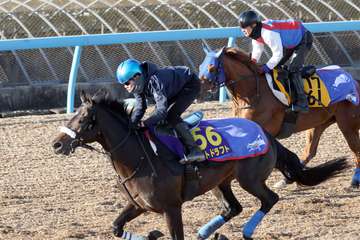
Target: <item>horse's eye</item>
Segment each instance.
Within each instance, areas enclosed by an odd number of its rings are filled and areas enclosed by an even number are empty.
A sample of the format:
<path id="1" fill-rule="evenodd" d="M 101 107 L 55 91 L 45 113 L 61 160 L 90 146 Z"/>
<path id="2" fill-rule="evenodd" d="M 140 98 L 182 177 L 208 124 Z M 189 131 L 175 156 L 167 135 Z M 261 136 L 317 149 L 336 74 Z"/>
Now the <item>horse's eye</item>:
<path id="1" fill-rule="evenodd" d="M 211 73 L 215 72 L 216 70 L 215 66 L 211 64 L 212 65 L 208 65 L 208 72 Z"/>

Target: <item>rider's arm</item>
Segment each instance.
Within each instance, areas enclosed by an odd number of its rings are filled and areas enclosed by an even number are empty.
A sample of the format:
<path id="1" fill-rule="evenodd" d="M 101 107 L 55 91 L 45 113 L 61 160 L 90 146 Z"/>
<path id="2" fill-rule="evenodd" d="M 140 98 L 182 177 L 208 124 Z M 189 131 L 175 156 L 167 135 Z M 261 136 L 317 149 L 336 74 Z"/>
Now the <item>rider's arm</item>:
<path id="1" fill-rule="evenodd" d="M 253 39 L 252 42 L 252 51 L 251 58 L 256 61 L 254 62 L 259 62 L 260 59 L 264 50 L 264 44 Z"/>
<path id="2" fill-rule="evenodd" d="M 280 33 L 266 29 L 262 29 L 262 35 L 264 42 L 268 45 L 272 52 L 272 56 L 266 64 L 266 65 L 270 70 L 277 66 L 278 64 L 281 60 L 283 56 L 283 47 L 280 35 Z"/>
<path id="3" fill-rule="evenodd" d="M 155 111 L 151 114 L 152 115 L 143 122 L 147 126 L 155 125 L 156 124 L 160 121 L 165 120 L 167 116 L 167 112 L 168 104 L 167 98 L 164 92 L 165 90 L 163 84 L 159 81 L 155 75 L 151 77 L 154 78 L 152 82 L 152 92 L 155 102 Z"/>
<path id="4" fill-rule="evenodd" d="M 147 106 L 146 102 L 146 98 L 144 94 L 143 93 L 141 94 L 134 94 L 134 95 L 136 102 L 134 110 L 131 116 L 131 122 L 134 124 L 138 124 L 140 120 L 141 120 L 145 113 Z"/>

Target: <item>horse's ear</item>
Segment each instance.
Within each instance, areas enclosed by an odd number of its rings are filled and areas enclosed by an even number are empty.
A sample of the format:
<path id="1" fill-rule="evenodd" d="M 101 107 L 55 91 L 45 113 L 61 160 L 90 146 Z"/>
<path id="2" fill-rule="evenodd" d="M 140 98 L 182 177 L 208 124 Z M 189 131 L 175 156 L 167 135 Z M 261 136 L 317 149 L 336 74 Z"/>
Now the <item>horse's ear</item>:
<path id="1" fill-rule="evenodd" d="M 90 103 L 92 102 L 91 97 L 90 95 L 83 90 L 81 90 L 80 94 L 80 98 L 83 104 L 84 103 Z"/>
<path id="2" fill-rule="evenodd" d="M 237 50 L 234 48 L 226 48 L 226 52 L 225 50 L 226 54 L 228 54 L 232 56 L 237 54 Z"/>
<path id="3" fill-rule="evenodd" d="M 87 95 L 84 90 L 81 90 L 80 95 L 81 102 L 83 103 L 87 101 Z"/>
<path id="4" fill-rule="evenodd" d="M 203 50 L 207 55 L 211 50 L 208 45 L 203 42 L 202 43 Z"/>
<path id="5" fill-rule="evenodd" d="M 91 99 L 96 102 L 98 102 L 102 99 L 107 100 L 109 98 L 109 94 L 107 90 L 104 88 L 99 89 L 96 93 L 95 91 L 95 93 L 92 97 Z"/>
<path id="6" fill-rule="evenodd" d="M 218 58 L 223 54 L 226 47 L 222 47 L 216 54 L 217 59 Z"/>
<path id="7" fill-rule="evenodd" d="M 121 101 L 123 105 L 124 109 L 129 116 L 131 116 L 131 115 L 134 110 L 136 105 L 136 101 L 135 98 L 129 98 L 125 99 Z"/>

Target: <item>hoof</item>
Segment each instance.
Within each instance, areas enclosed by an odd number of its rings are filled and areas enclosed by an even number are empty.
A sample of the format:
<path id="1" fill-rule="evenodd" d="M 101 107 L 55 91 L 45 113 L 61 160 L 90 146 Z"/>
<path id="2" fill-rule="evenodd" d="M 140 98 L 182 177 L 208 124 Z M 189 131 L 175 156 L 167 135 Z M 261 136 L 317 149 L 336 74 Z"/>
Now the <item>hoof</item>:
<path id="1" fill-rule="evenodd" d="M 119 238 L 122 237 L 123 231 L 123 230 L 116 226 L 112 226 L 112 231 L 114 235 L 114 236 Z"/>
<path id="2" fill-rule="evenodd" d="M 253 240 L 253 238 L 245 236 L 246 235 L 243 235 L 243 239 L 246 240 Z"/>
<path id="3" fill-rule="evenodd" d="M 354 188 L 359 188 L 360 182 L 360 168 L 355 168 L 353 177 L 352 178 L 351 187 Z"/>
<path id="4" fill-rule="evenodd" d="M 288 184 L 285 179 L 283 179 L 279 181 L 275 184 L 272 186 L 276 189 L 281 189 L 285 188 Z"/>
<path id="5" fill-rule="evenodd" d="M 157 230 L 153 230 L 155 231 L 151 231 L 148 236 L 148 240 L 156 240 L 164 236 L 164 234 Z"/>
<path id="6" fill-rule="evenodd" d="M 358 181 L 354 181 L 354 179 L 351 183 L 351 187 L 355 189 L 359 188 L 360 187 L 360 183 Z"/>
<path id="7" fill-rule="evenodd" d="M 226 236 L 218 233 L 215 233 L 213 240 L 229 240 Z"/>

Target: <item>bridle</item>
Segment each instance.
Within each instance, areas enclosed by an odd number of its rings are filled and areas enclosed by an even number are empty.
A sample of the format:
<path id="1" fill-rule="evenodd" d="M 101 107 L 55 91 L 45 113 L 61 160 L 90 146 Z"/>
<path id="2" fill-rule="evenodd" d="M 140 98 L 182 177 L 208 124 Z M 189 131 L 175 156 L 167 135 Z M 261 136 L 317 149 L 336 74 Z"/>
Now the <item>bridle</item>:
<path id="1" fill-rule="evenodd" d="M 221 70 L 224 71 L 223 61 L 223 57 L 224 53 L 223 52 L 219 58 L 218 59 L 218 63 L 216 67 L 215 65 L 215 79 L 211 82 L 219 87 L 225 86 L 233 92 L 235 92 L 234 85 L 235 84 L 240 81 L 245 80 L 251 77 L 254 77 L 256 81 L 256 94 L 250 97 L 250 102 L 251 102 L 255 103 L 253 105 L 249 105 L 249 104 L 243 107 L 240 107 L 240 109 L 248 109 L 255 108 L 255 106 L 259 103 L 260 97 L 260 85 L 259 87 L 260 82 L 259 73 L 258 75 L 257 71 L 248 66 L 244 63 L 252 72 L 253 74 L 250 75 L 236 76 L 236 79 L 228 81 L 227 83 L 226 79 L 223 83 L 219 84 L 219 73 L 220 73 L 219 69 L 223 69 Z M 230 94 L 233 100 L 236 104 L 237 105 L 239 105 L 239 103 L 230 91 L 228 91 Z"/>
<path id="2" fill-rule="evenodd" d="M 72 154 L 77 147 L 81 147 L 103 154 L 107 155 L 110 159 L 113 167 L 119 179 L 121 185 L 128 196 L 131 202 L 136 206 L 140 208 L 139 204 L 135 200 L 128 189 L 125 184 L 137 175 L 143 165 L 144 157 L 141 157 L 140 160 L 134 170 L 129 176 L 125 178 L 121 178 L 116 169 L 114 161 L 111 157 L 117 150 L 125 145 L 131 134 L 133 130 L 137 136 L 137 140 L 141 146 L 148 161 L 153 173 L 152 175 L 156 177 L 158 176 L 157 172 L 146 150 L 142 140 L 137 130 L 129 127 L 126 135 L 116 146 L 111 149 L 107 151 L 102 151 L 97 149 L 90 145 L 86 144 L 81 136 L 82 131 L 78 132 L 68 127 L 63 126 L 59 128 L 60 132 L 61 132 L 66 134 L 73 139 L 70 144 Z M 92 111 L 91 121 L 87 121 L 86 125 L 81 128 L 90 130 L 95 124 L 96 119 L 95 116 L 95 111 Z M 105 112 L 106 111 L 124 124 L 128 125 L 129 123 L 122 118 L 121 118 L 114 112 L 108 109 L 104 108 Z M 100 135 L 99 131 L 96 135 Z"/>
<path id="3" fill-rule="evenodd" d="M 64 126 L 59 127 L 60 132 L 64 133 L 69 136 L 72 140 L 70 143 L 71 153 L 75 153 L 74 152 L 77 147 L 80 147 L 94 151 L 104 154 L 109 155 L 113 154 L 114 152 L 125 144 L 129 137 L 131 133 L 131 129 L 129 128 L 127 133 L 125 137 L 113 148 L 107 151 L 101 151 L 86 143 L 85 142 L 83 137 L 82 136 L 82 131 L 87 130 L 92 130 L 92 129 L 95 125 L 96 118 L 95 117 L 96 115 L 94 110 L 91 114 L 91 120 L 87 121 L 81 128 L 83 130 L 79 131 L 79 132 L 68 127 Z M 124 120 L 118 117 L 116 118 L 122 121 Z M 116 116 L 116 114 L 112 112 L 112 115 Z M 98 132 L 97 135 L 100 136 L 100 132 Z"/>

